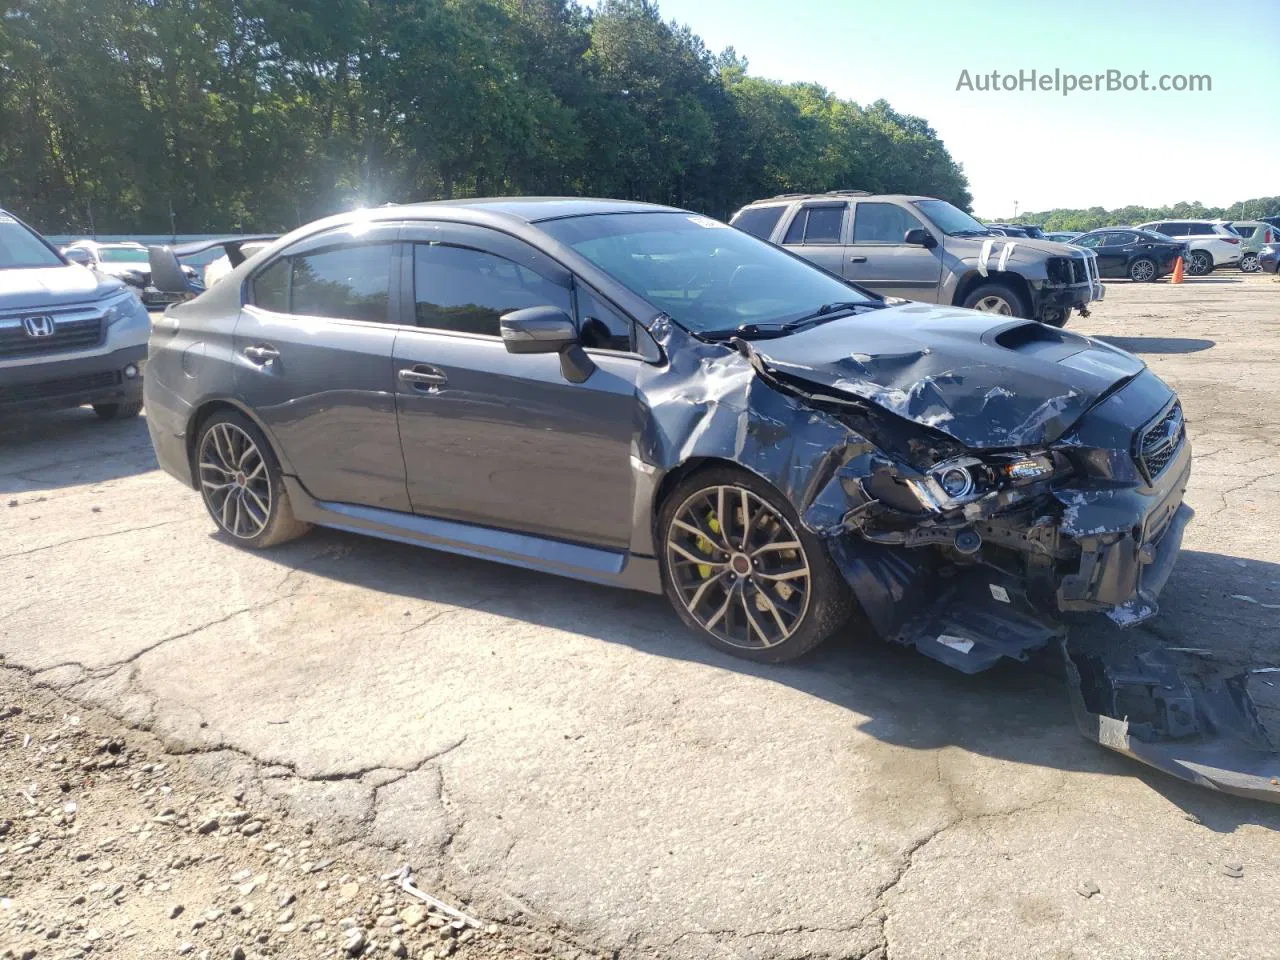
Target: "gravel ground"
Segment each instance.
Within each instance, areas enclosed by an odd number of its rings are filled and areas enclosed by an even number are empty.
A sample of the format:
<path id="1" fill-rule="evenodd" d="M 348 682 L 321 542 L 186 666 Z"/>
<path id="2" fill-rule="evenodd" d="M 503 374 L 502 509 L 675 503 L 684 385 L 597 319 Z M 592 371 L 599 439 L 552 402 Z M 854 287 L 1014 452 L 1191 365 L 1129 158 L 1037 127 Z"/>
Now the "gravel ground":
<path id="1" fill-rule="evenodd" d="M 480 959 L 527 956 L 492 924 L 470 923 L 426 904 L 370 870 L 357 854 L 329 841 L 309 823 L 293 822 L 279 811 L 213 790 L 178 756 L 167 754 L 155 738 L 23 681 L 17 673 L 0 673 L 0 959 L 76 958 L 105 955 L 124 958 L 189 956 L 206 960 L 358 956 Z"/>

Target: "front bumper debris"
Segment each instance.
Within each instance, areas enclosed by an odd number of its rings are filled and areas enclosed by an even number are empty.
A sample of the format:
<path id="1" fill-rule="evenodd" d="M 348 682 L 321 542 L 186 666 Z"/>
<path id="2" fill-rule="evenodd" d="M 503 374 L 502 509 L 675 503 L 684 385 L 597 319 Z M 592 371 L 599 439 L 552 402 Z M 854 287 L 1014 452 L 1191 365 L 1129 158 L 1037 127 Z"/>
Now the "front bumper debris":
<path id="1" fill-rule="evenodd" d="M 1064 641 L 1062 645 L 1070 700 L 1077 725 L 1084 737 L 1188 782 L 1238 796 L 1280 804 L 1280 670 L 1269 668 L 1242 672 L 1214 663 L 1208 650 L 1180 652 L 1156 647 L 1138 651 L 1109 649 L 1099 645 Z"/>

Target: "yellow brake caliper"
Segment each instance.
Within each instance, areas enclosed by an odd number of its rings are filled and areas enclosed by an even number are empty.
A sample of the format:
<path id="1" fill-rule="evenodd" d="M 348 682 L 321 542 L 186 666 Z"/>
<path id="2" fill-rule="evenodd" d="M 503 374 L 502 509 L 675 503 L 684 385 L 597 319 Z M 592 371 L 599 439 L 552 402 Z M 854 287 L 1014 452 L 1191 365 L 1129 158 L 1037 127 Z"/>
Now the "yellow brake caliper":
<path id="1" fill-rule="evenodd" d="M 699 536 L 696 543 L 700 551 L 707 555 L 713 555 L 715 548 L 714 544 L 703 536 Z M 715 512 L 711 511 L 707 516 L 707 525 L 715 534 L 720 534 L 721 530 L 720 524 Z M 702 579 L 708 579 L 712 573 L 712 567 L 708 564 L 699 564 L 697 568 Z"/>

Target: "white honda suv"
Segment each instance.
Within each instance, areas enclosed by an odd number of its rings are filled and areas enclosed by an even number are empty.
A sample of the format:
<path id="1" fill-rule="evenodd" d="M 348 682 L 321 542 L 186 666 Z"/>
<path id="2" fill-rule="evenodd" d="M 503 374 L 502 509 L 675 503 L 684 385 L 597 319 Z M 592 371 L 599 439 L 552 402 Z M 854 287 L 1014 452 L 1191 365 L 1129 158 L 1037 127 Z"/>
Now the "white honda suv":
<path id="1" fill-rule="evenodd" d="M 1185 267 L 1188 274 L 1194 276 L 1206 275 L 1218 267 L 1238 264 L 1242 256 L 1241 238 L 1225 222 L 1206 220 L 1168 220 L 1151 222 L 1139 225 L 1139 229 L 1152 230 L 1188 244 L 1188 250 Z"/>

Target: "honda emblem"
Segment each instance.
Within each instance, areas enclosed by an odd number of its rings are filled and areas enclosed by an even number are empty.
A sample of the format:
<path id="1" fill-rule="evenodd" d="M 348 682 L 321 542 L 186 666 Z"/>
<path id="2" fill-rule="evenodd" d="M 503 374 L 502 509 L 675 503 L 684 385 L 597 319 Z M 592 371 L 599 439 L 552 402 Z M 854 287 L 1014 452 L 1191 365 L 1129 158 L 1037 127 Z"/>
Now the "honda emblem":
<path id="1" fill-rule="evenodd" d="M 56 329 L 53 317 L 47 316 L 29 316 L 23 318 L 22 323 L 28 337 L 37 338 L 45 338 L 53 335 Z"/>

